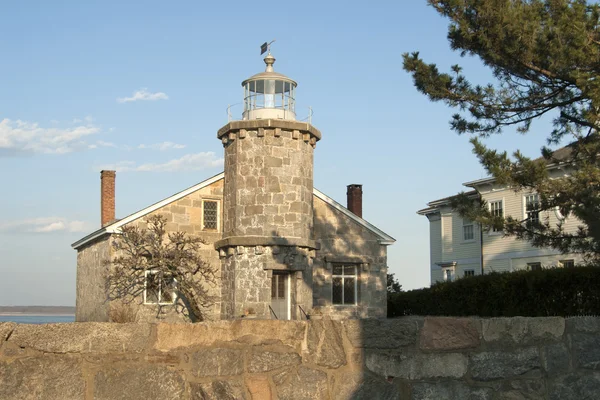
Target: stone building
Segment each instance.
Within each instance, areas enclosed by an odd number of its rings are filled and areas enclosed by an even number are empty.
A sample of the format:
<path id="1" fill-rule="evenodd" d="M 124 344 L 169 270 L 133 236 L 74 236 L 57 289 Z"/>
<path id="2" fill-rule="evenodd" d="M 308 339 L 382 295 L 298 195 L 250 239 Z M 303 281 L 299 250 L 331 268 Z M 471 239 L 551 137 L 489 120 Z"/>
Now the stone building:
<path id="1" fill-rule="evenodd" d="M 119 220 L 115 220 L 115 171 L 101 171 L 101 228 L 73 244 L 77 252 L 77 321 L 106 321 L 111 307 L 105 286 L 106 278 L 114 252 L 111 242 L 119 235 L 120 228 L 128 224 L 142 224 L 153 213 L 167 217 L 169 231 L 182 231 L 202 237 L 211 244 L 202 248 L 204 258 L 221 273 L 219 283 L 213 290 L 219 300 L 206 314 L 212 319 L 234 319 L 253 312 L 259 318 L 302 319 L 311 314 L 329 315 L 335 318 L 386 317 L 387 246 L 393 243 L 394 239 L 362 218 L 362 185 L 348 185 L 348 209 L 313 187 L 313 153 L 322 135 L 314 126 L 295 120 L 295 102 L 296 82 L 272 69 L 275 59 L 270 53 L 265 58 L 266 70 L 244 81 L 244 108 L 241 120 L 231 121 L 216 133 L 224 147 L 225 159 L 224 172 Z M 148 320 L 156 318 L 157 304 L 176 302 L 176 297 L 168 293 L 149 293 L 145 290 L 139 301 L 138 318 Z M 162 317 L 174 320 L 182 317 L 175 312 L 167 312 Z M 146 279 L 152 279 L 152 271 L 146 271 Z"/>

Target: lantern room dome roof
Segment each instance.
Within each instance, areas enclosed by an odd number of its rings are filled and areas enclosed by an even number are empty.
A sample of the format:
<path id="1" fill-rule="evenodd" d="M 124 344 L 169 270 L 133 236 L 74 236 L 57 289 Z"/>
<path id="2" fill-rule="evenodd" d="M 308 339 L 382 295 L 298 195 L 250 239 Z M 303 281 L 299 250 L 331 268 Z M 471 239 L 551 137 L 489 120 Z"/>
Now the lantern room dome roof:
<path id="1" fill-rule="evenodd" d="M 264 59 L 265 65 L 266 63 L 266 68 L 264 72 L 258 73 L 243 81 L 242 86 L 251 81 L 262 80 L 276 80 L 288 82 L 292 84 L 293 86 L 297 86 L 297 83 L 293 80 L 285 75 L 274 71 L 273 69 L 273 65 L 276 59 L 269 53 Z"/>

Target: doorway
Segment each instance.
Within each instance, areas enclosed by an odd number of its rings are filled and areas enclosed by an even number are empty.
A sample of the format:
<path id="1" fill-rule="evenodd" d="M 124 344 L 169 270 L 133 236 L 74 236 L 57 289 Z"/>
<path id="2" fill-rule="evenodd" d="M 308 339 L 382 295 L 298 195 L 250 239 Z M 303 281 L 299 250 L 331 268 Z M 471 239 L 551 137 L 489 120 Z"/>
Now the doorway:
<path id="1" fill-rule="evenodd" d="M 271 294 L 271 307 L 272 311 L 271 315 L 271 319 L 290 320 L 290 300 L 289 273 L 282 271 L 273 271 L 272 277 Z"/>

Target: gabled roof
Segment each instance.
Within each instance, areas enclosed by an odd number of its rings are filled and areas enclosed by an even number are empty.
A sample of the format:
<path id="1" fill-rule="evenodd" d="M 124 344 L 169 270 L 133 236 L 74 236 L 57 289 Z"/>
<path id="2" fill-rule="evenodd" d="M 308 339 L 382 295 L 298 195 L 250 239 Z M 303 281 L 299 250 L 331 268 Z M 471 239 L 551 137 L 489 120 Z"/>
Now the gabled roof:
<path id="1" fill-rule="evenodd" d="M 95 231 L 72 244 L 71 246 L 76 249 L 106 234 L 119 233 L 121 227 L 150 213 L 170 203 L 178 200 L 190 194 L 224 178 L 223 172 L 184 190 L 125 217 Z M 320 199 L 324 201 L 337 210 L 378 236 L 381 244 L 386 245 L 390 245 L 394 243 L 395 239 L 379 229 L 365 220 L 357 216 L 346 208 L 331 198 L 315 188 L 313 188 L 313 194 Z"/>
<path id="2" fill-rule="evenodd" d="M 338 211 L 345 215 L 376 235 L 379 236 L 379 240 L 381 244 L 388 245 L 393 244 L 396 240 L 392 237 L 368 222 L 360 217 L 359 217 L 342 205 L 323 193 L 317 189 L 313 187 L 313 194 L 320 199 L 327 203 Z"/>

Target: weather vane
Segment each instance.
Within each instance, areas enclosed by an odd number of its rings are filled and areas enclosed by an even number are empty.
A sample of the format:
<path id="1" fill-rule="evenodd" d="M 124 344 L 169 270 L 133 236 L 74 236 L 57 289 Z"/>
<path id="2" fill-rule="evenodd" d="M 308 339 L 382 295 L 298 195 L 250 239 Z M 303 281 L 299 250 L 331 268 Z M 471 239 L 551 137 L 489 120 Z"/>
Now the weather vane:
<path id="1" fill-rule="evenodd" d="M 268 43 L 266 42 L 261 45 L 261 55 L 268 51 L 270 55 L 270 47 L 273 42 L 275 42 L 275 39 Z"/>

